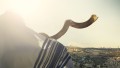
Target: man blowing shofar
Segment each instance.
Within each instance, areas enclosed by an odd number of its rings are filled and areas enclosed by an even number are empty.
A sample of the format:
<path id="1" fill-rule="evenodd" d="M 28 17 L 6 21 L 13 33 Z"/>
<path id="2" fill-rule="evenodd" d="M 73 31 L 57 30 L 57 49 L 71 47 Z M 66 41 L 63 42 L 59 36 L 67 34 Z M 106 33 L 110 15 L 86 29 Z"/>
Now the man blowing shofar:
<path id="1" fill-rule="evenodd" d="M 16 14 L 11 12 L 7 12 L 0 16 L 0 68 L 62 68 L 64 67 L 69 68 L 73 68 L 73 64 L 70 56 L 65 47 L 59 42 L 56 40 L 58 39 L 65 34 L 70 26 L 76 28 L 83 28 L 87 27 L 97 20 L 98 17 L 96 15 L 92 15 L 90 19 L 87 21 L 82 23 L 78 23 L 71 20 L 66 20 L 64 25 L 62 29 L 56 34 L 52 36 L 48 36 L 47 34 L 43 33 L 37 33 L 31 29 L 25 26 L 22 18 Z"/>

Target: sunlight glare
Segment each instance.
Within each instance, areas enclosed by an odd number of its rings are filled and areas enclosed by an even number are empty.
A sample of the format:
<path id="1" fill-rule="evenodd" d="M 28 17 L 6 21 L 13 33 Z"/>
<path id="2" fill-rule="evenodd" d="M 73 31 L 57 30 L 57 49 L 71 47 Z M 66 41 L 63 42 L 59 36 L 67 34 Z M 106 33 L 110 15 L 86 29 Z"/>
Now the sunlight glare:
<path id="1" fill-rule="evenodd" d="M 10 11 L 12 8 L 13 11 L 21 15 L 22 16 L 29 16 L 31 14 L 35 13 L 35 12 L 39 7 L 39 1 L 37 0 L 12 0 L 9 7 Z"/>

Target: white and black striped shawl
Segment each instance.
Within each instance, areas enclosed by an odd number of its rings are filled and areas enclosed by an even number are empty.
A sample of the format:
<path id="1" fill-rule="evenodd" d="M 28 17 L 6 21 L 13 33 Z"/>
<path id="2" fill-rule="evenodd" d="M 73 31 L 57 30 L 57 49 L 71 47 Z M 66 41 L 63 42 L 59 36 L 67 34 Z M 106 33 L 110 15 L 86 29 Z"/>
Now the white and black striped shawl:
<path id="1" fill-rule="evenodd" d="M 70 58 L 69 54 L 68 54 L 67 50 L 62 44 L 55 40 L 50 38 L 46 38 L 46 39 L 43 44 L 42 47 L 42 49 L 40 50 L 38 58 L 37 57 L 36 61 L 34 65 L 34 68 L 63 68 L 69 60 Z"/>

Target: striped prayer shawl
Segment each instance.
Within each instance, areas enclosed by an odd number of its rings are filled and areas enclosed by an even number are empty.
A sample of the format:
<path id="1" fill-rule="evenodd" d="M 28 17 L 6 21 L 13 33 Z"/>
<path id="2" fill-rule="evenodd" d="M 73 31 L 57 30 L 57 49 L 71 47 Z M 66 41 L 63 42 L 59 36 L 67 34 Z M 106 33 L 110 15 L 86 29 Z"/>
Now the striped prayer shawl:
<path id="1" fill-rule="evenodd" d="M 55 40 L 50 38 L 47 38 L 44 42 L 42 46 L 42 48 L 39 53 L 38 58 L 37 57 L 36 61 L 34 65 L 34 68 L 63 68 L 66 64 L 70 58 L 70 56 L 67 51 L 67 50 L 62 44 Z"/>

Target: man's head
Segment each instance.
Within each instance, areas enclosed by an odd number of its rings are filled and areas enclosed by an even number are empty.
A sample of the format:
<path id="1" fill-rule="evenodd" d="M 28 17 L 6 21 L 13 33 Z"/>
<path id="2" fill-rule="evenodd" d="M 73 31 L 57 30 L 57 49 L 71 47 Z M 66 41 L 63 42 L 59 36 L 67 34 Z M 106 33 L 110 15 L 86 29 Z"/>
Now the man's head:
<path id="1" fill-rule="evenodd" d="M 21 28 L 25 27 L 23 19 L 18 15 L 17 14 L 10 11 L 8 11 L 6 12 L 0 16 L 0 29 L 3 29 L 3 31 L 6 30 L 11 30 L 11 31 L 23 29 Z"/>
<path id="2" fill-rule="evenodd" d="M 1 15 L 0 18 L 0 41 L 4 40 L 5 44 L 13 44 L 17 45 L 19 43 L 24 43 L 22 42 L 27 43 L 29 43 L 29 41 L 32 42 L 30 41 L 34 39 L 30 37 L 33 37 L 33 34 L 29 32 L 31 31 L 32 31 L 32 30 L 25 26 L 24 21 L 20 16 L 15 13 L 8 11 L 10 12 L 7 12 Z"/>

